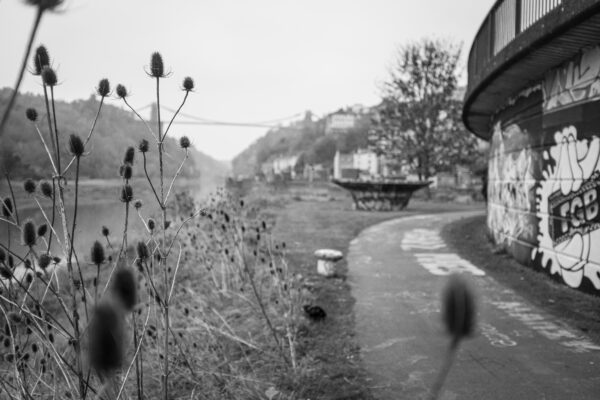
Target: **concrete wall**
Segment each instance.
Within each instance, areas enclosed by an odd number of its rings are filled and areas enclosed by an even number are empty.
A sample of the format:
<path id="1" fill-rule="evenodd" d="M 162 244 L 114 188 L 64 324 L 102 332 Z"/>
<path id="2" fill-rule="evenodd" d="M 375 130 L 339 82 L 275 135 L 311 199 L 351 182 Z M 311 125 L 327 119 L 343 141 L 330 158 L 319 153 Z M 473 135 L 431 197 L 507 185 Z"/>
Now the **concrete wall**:
<path id="1" fill-rule="evenodd" d="M 505 247 L 520 262 L 547 272 L 571 287 L 600 293 L 600 46 L 582 51 L 575 59 L 567 62 L 559 68 L 547 72 L 542 82 L 535 82 L 513 98 L 508 99 L 504 108 L 499 110 L 493 123 L 493 137 L 490 151 L 488 193 L 488 226 L 496 242 Z"/>

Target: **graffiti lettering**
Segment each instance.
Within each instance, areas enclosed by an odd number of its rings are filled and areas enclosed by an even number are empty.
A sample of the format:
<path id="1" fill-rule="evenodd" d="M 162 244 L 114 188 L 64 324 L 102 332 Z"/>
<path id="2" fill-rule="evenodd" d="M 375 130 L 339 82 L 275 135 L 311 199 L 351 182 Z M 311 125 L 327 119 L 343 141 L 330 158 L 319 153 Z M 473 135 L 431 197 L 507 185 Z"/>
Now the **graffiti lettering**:
<path id="1" fill-rule="evenodd" d="M 600 207 L 599 182 L 593 181 L 585 183 L 580 190 L 565 196 L 559 191 L 554 193 L 549 197 L 550 207 L 553 216 L 560 216 L 560 221 L 553 217 L 550 221 L 550 231 L 554 243 L 557 244 L 569 239 L 576 233 L 583 234 L 587 234 L 592 231 L 600 228 L 600 215 L 598 211 Z"/>

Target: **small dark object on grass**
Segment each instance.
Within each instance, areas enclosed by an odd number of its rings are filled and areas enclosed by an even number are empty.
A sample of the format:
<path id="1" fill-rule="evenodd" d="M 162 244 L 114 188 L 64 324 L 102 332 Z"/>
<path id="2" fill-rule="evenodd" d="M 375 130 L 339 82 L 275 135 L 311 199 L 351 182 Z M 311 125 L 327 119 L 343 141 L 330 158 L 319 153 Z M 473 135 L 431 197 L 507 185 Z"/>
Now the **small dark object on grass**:
<path id="1" fill-rule="evenodd" d="M 316 321 L 320 321 L 326 318 L 326 313 L 324 309 L 319 306 L 307 305 L 303 305 L 303 309 L 307 316 L 312 320 Z"/>

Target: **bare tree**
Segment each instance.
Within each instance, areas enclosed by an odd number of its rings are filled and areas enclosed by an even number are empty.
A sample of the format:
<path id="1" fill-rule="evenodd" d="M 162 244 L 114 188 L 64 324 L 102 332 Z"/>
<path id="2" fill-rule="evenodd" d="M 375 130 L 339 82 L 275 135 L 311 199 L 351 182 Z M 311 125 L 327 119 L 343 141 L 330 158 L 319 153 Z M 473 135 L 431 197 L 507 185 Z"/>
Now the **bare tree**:
<path id="1" fill-rule="evenodd" d="M 378 108 L 369 137 L 370 147 L 385 158 L 390 169 L 399 172 L 403 167 L 407 167 L 418 175 L 420 179 L 427 179 L 438 171 L 451 171 L 454 165 L 468 163 L 478 149 L 477 139 L 465 130 L 460 119 L 462 101 L 458 97 L 458 66 L 460 55 L 460 47 L 444 41 L 425 39 L 400 48 L 397 60 L 390 73 L 389 79 L 384 83 L 381 103 Z"/>

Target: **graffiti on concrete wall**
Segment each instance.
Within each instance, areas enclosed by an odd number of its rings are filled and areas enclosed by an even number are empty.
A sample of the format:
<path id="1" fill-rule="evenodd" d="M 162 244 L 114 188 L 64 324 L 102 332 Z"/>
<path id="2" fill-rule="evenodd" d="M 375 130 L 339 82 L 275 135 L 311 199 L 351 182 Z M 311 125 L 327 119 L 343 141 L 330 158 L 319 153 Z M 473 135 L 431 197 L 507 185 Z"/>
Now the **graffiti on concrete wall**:
<path id="1" fill-rule="evenodd" d="M 583 52 L 574 60 L 559 68 L 550 71 L 546 76 L 543 84 L 544 100 L 544 111 L 550 111 L 565 106 L 572 105 L 576 103 L 588 101 L 600 97 L 600 46 L 596 46 Z"/>
<path id="2" fill-rule="evenodd" d="M 503 130 L 498 122 L 495 128 L 492 143 L 489 166 L 488 197 L 488 224 L 497 244 L 510 245 L 512 241 L 523 235 L 527 236 L 531 235 L 531 226 L 527 219 L 531 208 L 533 192 L 532 188 L 535 182 L 532 175 L 532 155 L 530 149 L 526 147 L 516 151 L 508 151 L 506 143 L 518 141 L 517 136 L 524 136 L 518 125 L 511 125 Z"/>
<path id="3" fill-rule="evenodd" d="M 565 283 L 572 287 L 580 287 L 584 276 L 588 278 L 596 289 L 600 289 L 600 137 L 594 137 L 590 140 L 578 140 L 577 127 L 569 126 L 555 133 L 554 138 L 556 144 L 544 152 L 544 158 L 547 162 L 537 193 L 537 215 L 539 219 L 538 238 L 538 249 L 531 255 L 534 259 L 539 251 L 543 267 L 550 265 L 550 273 L 561 275 Z"/>

